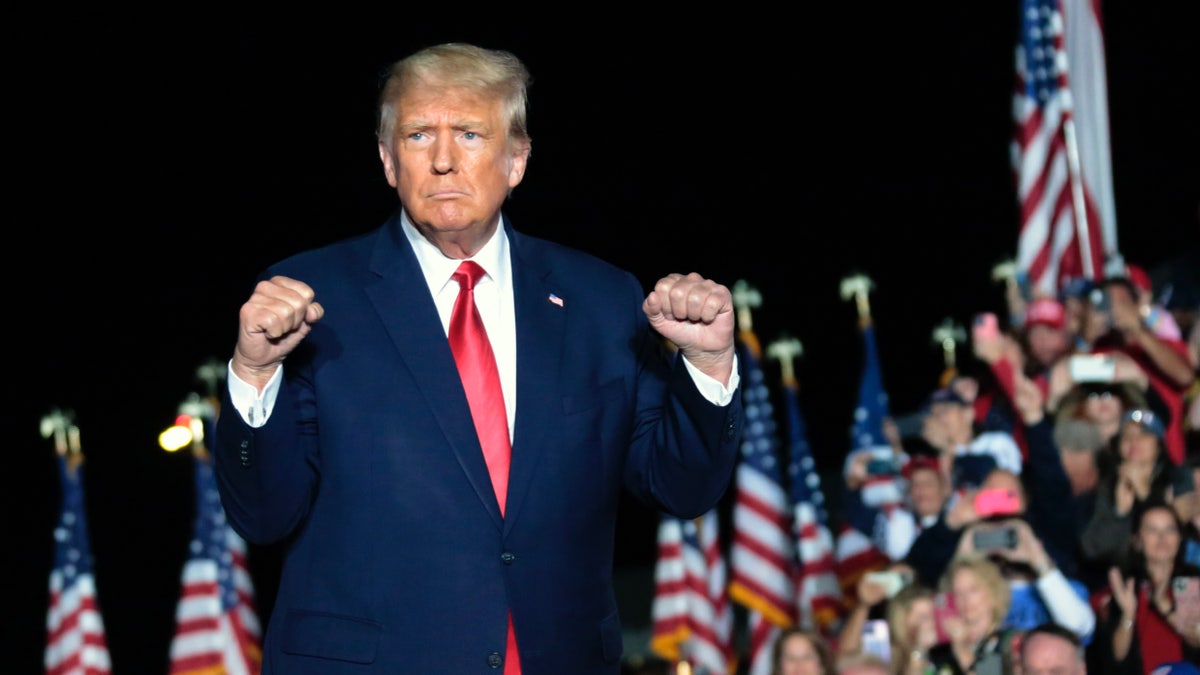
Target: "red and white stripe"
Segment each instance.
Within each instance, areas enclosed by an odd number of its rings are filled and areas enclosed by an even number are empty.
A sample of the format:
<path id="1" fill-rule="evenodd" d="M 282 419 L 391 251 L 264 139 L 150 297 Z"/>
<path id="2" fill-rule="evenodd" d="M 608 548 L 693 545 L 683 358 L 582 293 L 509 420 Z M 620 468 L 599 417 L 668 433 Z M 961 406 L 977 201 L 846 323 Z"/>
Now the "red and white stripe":
<path id="1" fill-rule="evenodd" d="M 64 587 L 65 576 L 61 570 L 55 568 L 50 575 L 50 604 L 47 616 L 47 643 L 44 655 L 45 675 L 106 675 L 111 672 L 111 664 L 106 642 L 104 624 L 97 606 L 95 585 L 91 574 L 79 574 L 68 587 Z"/>

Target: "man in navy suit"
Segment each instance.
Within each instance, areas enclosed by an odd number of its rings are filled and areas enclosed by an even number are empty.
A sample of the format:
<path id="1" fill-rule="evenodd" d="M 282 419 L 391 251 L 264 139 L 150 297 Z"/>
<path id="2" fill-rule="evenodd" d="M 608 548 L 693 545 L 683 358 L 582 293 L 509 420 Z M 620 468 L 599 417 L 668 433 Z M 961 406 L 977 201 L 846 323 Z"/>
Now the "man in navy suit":
<path id="1" fill-rule="evenodd" d="M 400 197 L 400 208 L 378 230 L 279 262 L 265 271 L 240 311 L 238 335 L 214 448 L 223 504 L 234 528 L 252 543 L 286 542 L 279 588 L 264 643 L 264 674 L 402 673 L 613 674 L 620 672 L 621 631 L 611 574 L 619 497 L 624 488 L 660 511 L 695 518 L 717 504 L 730 482 L 743 427 L 731 295 L 727 287 L 693 273 L 665 275 L 647 296 L 635 276 L 580 251 L 524 235 L 501 212 L 502 203 L 523 178 L 532 145 L 526 130 L 526 67 L 510 53 L 449 43 L 423 50 L 395 64 L 380 97 L 379 150 L 385 175 Z M 512 450 L 507 480 L 494 487 L 448 335 L 459 286 L 453 273 L 465 259 L 483 268 L 473 291 L 495 358 Z"/>

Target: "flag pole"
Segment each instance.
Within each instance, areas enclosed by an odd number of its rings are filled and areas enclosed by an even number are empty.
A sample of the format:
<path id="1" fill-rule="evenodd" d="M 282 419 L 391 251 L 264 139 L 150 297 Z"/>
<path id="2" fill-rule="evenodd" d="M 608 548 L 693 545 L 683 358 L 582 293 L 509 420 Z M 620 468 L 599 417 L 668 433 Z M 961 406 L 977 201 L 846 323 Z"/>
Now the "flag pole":
<path id="1" fill-rule="evenodd" d="M 1094 262 L 1091 257 L 1090 239 L 1083 184 L 1073 114 L 1069 109 L 1063 123 L 1063 130 L 1067 152 L 1068 172 L 1070 177 L 1074 218 L 1081 261 L 1085 277 L 1090 280 L 1095 278 L 1094 269 Z"/>

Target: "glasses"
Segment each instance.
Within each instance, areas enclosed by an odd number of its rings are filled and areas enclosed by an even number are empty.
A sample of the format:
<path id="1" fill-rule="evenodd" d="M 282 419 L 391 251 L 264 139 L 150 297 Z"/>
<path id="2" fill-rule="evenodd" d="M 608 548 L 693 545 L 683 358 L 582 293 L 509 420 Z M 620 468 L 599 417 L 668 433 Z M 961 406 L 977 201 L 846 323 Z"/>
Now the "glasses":
<path id="1" fill-rule="evenodd" d="M 1105 391 L 1103 392 L 1092 392 L 1087 395 L 1087 400 L 1092 401 L 1102 400 L 1107 401 L 1112 399 L 1115 397 L 1113 393 L 1109 391 Z"/>

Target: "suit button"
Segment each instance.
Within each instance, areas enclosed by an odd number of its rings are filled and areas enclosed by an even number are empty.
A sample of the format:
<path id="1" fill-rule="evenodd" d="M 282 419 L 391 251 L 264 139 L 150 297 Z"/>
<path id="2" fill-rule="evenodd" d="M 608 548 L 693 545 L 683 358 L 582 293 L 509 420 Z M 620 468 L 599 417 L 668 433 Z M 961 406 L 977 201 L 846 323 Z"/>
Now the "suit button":
<path id="1" fill-rule="evenodd" d="M 503 662 L 501 655 L 497 652 L 493 652 L 487 656 L 487 663 L 490 667 L 494 669 L 498 669 L 502 666 Z"/>
<path id="2" fill-rule="evenodd" d="M 511 565 L 516 557 L 513 553 L 506 551 L 501 554 L 500 558 L 505 565 Z"/>

